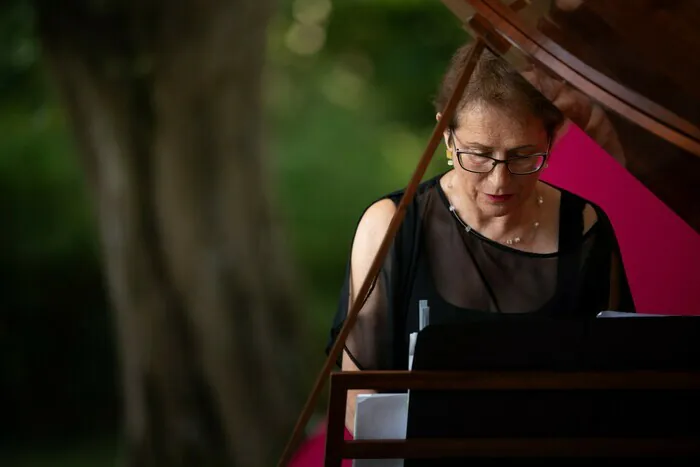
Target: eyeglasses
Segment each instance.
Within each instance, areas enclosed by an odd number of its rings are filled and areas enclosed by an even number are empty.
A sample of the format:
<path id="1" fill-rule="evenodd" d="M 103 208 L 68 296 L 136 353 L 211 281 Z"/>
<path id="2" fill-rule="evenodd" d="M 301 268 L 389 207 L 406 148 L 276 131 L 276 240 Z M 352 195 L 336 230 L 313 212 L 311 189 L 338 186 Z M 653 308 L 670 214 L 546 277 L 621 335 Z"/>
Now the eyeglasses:
<path id="1" fill-rule="evenodd" d="M 526 175 L 538 172 L 544 165 L 549 153 L 549 149 L 545 152 L 523 155 L 515 155 L 504 160 L 498 159 L 486 154 L 476 152 L 473 150 L 463 150 L 457 149 L 455 142 L 457 141 L 453 131 L 450 129 L 450 136 L 455 155 L 461 167 L 465 170 L 474 173 L 484 174 L 489 173 L 499 164 L 505 164 L 509 172 L 514 175 Z"/>

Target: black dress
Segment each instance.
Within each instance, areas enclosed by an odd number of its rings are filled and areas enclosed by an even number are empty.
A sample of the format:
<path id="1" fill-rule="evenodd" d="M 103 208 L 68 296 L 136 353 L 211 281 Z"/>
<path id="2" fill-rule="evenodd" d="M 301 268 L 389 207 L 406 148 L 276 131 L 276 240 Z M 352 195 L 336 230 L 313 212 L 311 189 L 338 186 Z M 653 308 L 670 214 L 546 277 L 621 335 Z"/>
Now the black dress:
<path id="1" fill-rule="evenodd" d="M 569 192 L 561 190 L 559 242 L 558 253 L 540 254 L 523 252 L 492 241 L 473 230 L 467 232 L 449 209 L 449 203 L 439 183 L 441 175 L 421 184 L 401 226 L 380 275 L 347 340 L 345 349 L 360 370 L 407 370 L 409 334 L 418 331 L 419 300 L 427 300 L 430 310 L 430 323 L 467 322 L 471 320 L 529 319 L 533 316 L 556 316 L 595 317 L 598 312 L 609 309 L 611 283 L 617 283 L 618 311 L 635 311 L 623 267 L 616 281 L 611 281 L 611 258 L 614 251 L 620 259 L 618 245 L 609 219 L 599 207 Z M 348 260 L 347 270 L 331 332 L 328 352 L 348 312 L 350 282 L 350 264 Z M 595 208 L 598 220 L 587 232 L 583 231 L 583 210 L 587 203 Z M 398 204 L 404 191 L 398 191 L 385 196 Z"/>

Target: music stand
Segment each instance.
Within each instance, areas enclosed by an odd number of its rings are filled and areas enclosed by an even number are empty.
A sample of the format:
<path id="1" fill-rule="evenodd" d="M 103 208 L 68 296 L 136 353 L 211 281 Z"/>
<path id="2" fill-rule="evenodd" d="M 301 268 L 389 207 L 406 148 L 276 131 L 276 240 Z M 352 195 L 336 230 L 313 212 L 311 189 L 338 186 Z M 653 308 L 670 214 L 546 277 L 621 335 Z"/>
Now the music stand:
<path id="1" fill-rule="evenodd" d="M 403 458 L 407 467 L 418 465 L 463 465 L 465 457 L 472 465 L 477 460 L 570 459 L 577 458 L 700 457 L 700 402 L 697 397 L 700 387 L 700 320 L 693 317 L 665 317 L 661 318 L 578 320 L 560 319 L 473 323 L 465 325 L 431 325 L 418 334 L 412 371 L 341 372 L 332 374 L 326 454 L 326 467 L 340 466 L 341 458 Z M 407 440 L 343 440 L 347 389 L 410 390 Z"/>
<path id="2" fill-rule="evenodd" d="M 691 439 L 700 444 L 700 403 L 698 390 L 669 387 L 643 388 L 633 384 L 628 387 L 608 387 L 604 380 L 625 380 L 626 376 L 649 372 L 648 377 L 662 380 L 667 372 L 694 372 L 697 376 L 700 369 L 700 320 L 692 317 L 629 318 L 627 319 L 533 319 L 508 322 L 482 322 L 463 326 L 445 325 L 429 326 L 418 337 L 413 364 L 416 371 L 464 372 L 483 371 L 494 374 L 505 372 L 523 375 L 522 385 L 510 388 L 451 391 L 411 391 L 409 403 L 407 439 L 456 438 L 482 440 L 518 440 L 533 447 L 540 443 L 565 443 L 585 440 L 600 441 L 598 455 L 605 457 L 638 457 L 641 452 L 652 455 L 646 448 L 659 443 L 656 456 L 674 455 L 673 442 Z M 527 372 L 551 372 L 555 375 L 589 375 L 590 380 L 579 387 L 575 384 L 565 384 L 561 387 L 527 388 Z M 647 444 L 644 451 L 622 453 L 605 447 L 607 443 L 631 438 Z M 458 459 L 439 462 L 412 460 L 405 463 L 406 467 L 421 465 L 461 465 Z M 549 457 L 548 449 L 534 450 L 516 457 Z M 575 458 L 582 453 L 572 450 L 553 453 L 555 457 Z M 597 379 L 600 387 L 584 387 Z"/>

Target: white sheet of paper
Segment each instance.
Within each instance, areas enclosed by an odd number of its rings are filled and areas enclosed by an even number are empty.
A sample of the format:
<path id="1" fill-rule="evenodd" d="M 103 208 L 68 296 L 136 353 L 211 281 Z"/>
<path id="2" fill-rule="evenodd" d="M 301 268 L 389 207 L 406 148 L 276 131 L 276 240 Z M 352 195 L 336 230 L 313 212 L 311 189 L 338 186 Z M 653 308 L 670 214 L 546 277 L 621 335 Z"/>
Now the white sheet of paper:
<path id="1" fill-rule="evenodd" d="M 406 439 L 408 404 L 408 394 L 401 393 L 399 394 L 362 394 L 357 396 L 355 419 L 355 439 L 362 439 L 366 440 L 375 439 Z M 403 467 L 404 463 L 403 459 L 357 459 L 353 463 L 354 467 Z"/>
<path id="2" fill-rule="evenodd" d="M 356 399 L 355 426 L 355 439 L 406 439 L 409 393 L 400 393 L 398 394 L 366 394 L 358 395 Z M 404 459 L 356 459 L 352 462 L 354 467 L 403 467 Z M 427 300 L 420 300 L 419 305 L 419 327 L 422 331 L 429 323 L 429 308 Z M 409 334 L 408 369 L 412 369 L 413 358 L 418 332 Z"/>
<path id="3" fill-rule="evenodd" d="M 417 337 L 417 333 L 411 333 L 409 336 L 409 350 L 408 354 L 409 356 L 408 365 L 408 369 L 411 370 L 412 368 L 412 364 L 414 355 L 414 351 L 416 343 Z"/>

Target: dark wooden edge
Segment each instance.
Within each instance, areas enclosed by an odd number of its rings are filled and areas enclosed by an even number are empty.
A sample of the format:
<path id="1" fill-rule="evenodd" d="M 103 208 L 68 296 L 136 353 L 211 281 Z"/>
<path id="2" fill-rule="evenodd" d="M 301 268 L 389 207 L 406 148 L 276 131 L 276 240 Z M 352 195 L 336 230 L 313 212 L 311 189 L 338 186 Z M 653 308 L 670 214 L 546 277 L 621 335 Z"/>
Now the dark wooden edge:
<path id="1" fill-rule="evenodd" d="M 512 47 L 510 43 L 496 31 L 490 25 L 484 17 L 478 14 L 474 14 L 465 24 L 465 28 L 469 31 L 471 31 L 483 39 L 486 43 L 491 51 L 496 54 L 505 55 L 510 49 Z"/>
<path id="2" fill-rule="evenodd" d="M 345 430 L 345 424 L 347 400 L 348 380 L 343 378 L 333 378 L 337 373 L 331 373 L 330 384 L 330 393 L 328 407 L 328 419 L 325 452 L 325 467 L 341 467 L 346 441 L 344 440 Z"/>
<path id="3" fill-rule="evenodd" d="M 409 371 L 388 371 L 336 372 L 331 374 L 331 398 L 334 392 L 345 392 L 349 389 L 379 390 L 383 391 L 400 390 L 507 390 L 550 389 L 555 390 L 578 389 L 679 389 L 700 390 L 700 372 L 686 371 L 575 371 L 560 372 L 550 371 L 479 371 L 457 372 Z"/>
<path id="4" fill-rule="evenodd" d="M 499 50 L 504 39 L 540 66 L 553 72 L 574 87 L 606 107 L 650 132 L 700 158 L 700 130 L 680 117 L 655 103 L 617 83 L 584 64 L 540 33 L 534 32 L 527 28 L 514 12 L 509 11 L 508 7 L 496 1 L 484 0 L 442 0 L 464 23 L 465 28 L 477 37 L 481 37 L 492 49 Z M 464 16 L 471 13 L 473 17 L 477 14 L 482 18 L 474 24 Z M 549 45 L 548 50 L 532 37 L 538 37 Z M 494 36 L 499 36 L 503 39 L 494 43 Z"/>
<path id="5" fill-rule="evenodd" d="M 542 48 L 564 63 L 570 68 L 585 77 L 592 82 L 605 89 L 645 113 L 660 119 L 666 124 L 673 127 L 695 139 L 700 139 L 700 129 L 676 114 L 642 95 L 628 88 L 604 74 L 587 65 L 536 28 L 529 25 L 498 0 L 469 0 L 472 5 L 476 2 L 486 4 L 500 16 L 530 38 Z"/>
<path id="6" fill-rule="evenodd" d="M 387 459 L 477 457 L 569 457 L 575 452 L 577 457 L 585 458 L 606 457 L 632 457 L 663 456 L 683 457 L 700 454 L 700 441 L 696 438 L 548 438 L 480 438 L 478 439 L 430 439 L 346 441 L 339 456 L 346 459 Z"/>
<path id="7" fill-rule="evenodd" d="M 567 390 L 575 389 L 594 390 L 602 389 L 613 390 L 631 389 L 654 390 L 700 390 L 700 371 L 663 371 L 653 370 L 631 371 L 516 371 L 478 371 L 456 372 L 410 371 L 387 371 L 337 372 L 331 373 L 325 467 L 341 467 L 342 459 L 419 458 L 439 458 L 469 456 L 506 457 L 546 457 L 569 456 L 575 451 L 579 457 L 652 456 L 675 456 L 700 455 L 700 440 L 679 438 L 668 439 L 650 438 L 531 438 L 526 439 L 490 438 L 468 439 L 354 440 L 344 440 L 347 391 L 353 389 L 389 391 L 408 390 Z"/>
<path id="8" fill-rule="evenodd" d="M 442 0 L 446 7 L 456 16 L 458 20 L 464 24 L 468 21 L 470 17 L 474 14 L 474 8 L 465 0 Z"/>

